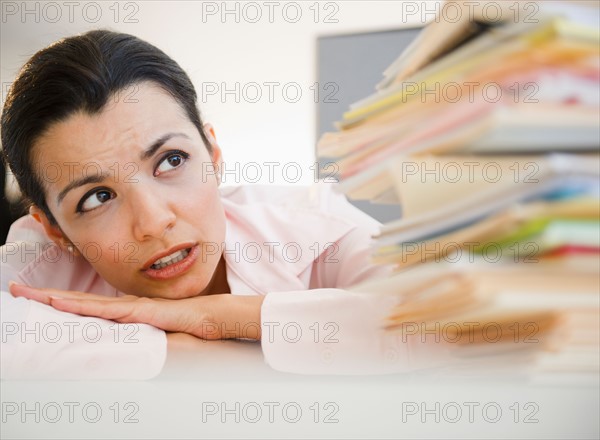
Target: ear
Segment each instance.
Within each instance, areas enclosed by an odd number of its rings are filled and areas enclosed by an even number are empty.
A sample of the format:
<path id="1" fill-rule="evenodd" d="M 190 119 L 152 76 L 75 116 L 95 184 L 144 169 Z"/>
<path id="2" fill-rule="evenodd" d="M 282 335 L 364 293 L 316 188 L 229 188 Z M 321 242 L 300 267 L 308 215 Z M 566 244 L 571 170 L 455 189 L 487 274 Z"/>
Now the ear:
<path id="1" fill-rule="evenodd" d="M 213 164 L 214 164 L 218 182 L 220 183 L 220 172 L 222 165 L 223 159 L 222 152 L 216 140 L 215 132 L 213 126 L 209 123 L 205 123 L 203 127 L 206 134 L 210 143 L 212 151 L 212 157 L 211 157 Z"/>
<path id="2" fill-rule="evenodd" d="M 41 209 L 34 205 L 30 207 L 29 212 L 32 217 L 42 225 L 47 236 L 59 246 L 64 252 L 70 252 L 67 247 L 72 246 L 73 251 L 75 249 L 73 245 L 63 232 L 58 225 L 51 223 L 47 216 Z"/>

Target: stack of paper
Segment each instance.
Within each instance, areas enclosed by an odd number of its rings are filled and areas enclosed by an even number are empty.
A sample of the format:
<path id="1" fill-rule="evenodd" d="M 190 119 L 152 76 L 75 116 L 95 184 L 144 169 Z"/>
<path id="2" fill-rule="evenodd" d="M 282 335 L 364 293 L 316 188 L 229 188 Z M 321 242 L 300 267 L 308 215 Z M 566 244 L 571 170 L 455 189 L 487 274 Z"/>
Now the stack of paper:
<path id="1" fill-rule="evenodd" d="M 421 35 L 386 71 L 376 93 L 353 105 L 337 125 L 339 131 L 324 135 L 318 145 L 320 157 L 337 160 L 341 189 L 351 198 L 401 204 L 403 218 L 384 225 L 374 244 L 373 257 L 377 263 L 396 265 L 398 276 L 357 288 L 402 293 L 403 301 L 391 315 L 387 327 L 418 338 L 445 326 L 450 339 L 463 335 L 450 352 L 475 354 L 501 352 L 507 347 L 553 355 L 545 358 L 546 369 L 599 370 L 598 352 L 600 276 L 600 40 L 598 2 L 586 5 L 555 2 L 452 2 L 444 4 L 439 17 L 424 29 Z M 493 324 L 500 335 L 491 349 L 482 328 Z M 542 343 L 527 346 L 521 336 L 531 328 Z M 407 283 L 408 275 L 422 277 L 420 282 Z M 491 16 L 487 3 L 502 13 Z M 567 356 L 574 349 L 580 356 Z M 448 20 L 461 12 L 458 20 Z"/>
<path id="2" fill-rule="evenodd" d="M 342 189 L 352 198 L 376 200 L 394 188 L 391 176 L 401 173 L 389 160 L 400 155 L 420 156 L 433 153 L 513 153 L 527 151 L 573 151 L 596 150 L 600 140 L 598 129 L 599 108 L 598 83 L 598 29 L 555 15 L 547 16 L 540 13 L 531 23 L 509 22 L 501 26 L 489 27 L 477 37 L 438 58 L 407 78 L 403 71 L 398 76 L 403 80 L 354 105 L 337 125 L 340 131 L 326 134 L 319 141 L 318 148 L 320 157 L 333 158 L 338 162 Z M 449 25 L 441 19 L 440 24 Z"/>

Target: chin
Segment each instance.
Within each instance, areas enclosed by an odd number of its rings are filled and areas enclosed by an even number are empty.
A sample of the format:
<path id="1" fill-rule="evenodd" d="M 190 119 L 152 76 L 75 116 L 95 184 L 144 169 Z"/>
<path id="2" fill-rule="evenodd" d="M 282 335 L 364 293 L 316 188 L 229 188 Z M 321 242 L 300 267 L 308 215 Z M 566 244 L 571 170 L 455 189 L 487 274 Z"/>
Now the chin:
<path id="1" fill-rule="evenodd" d="M 157 298 L 172 299 L 183 299 L 196 297 L 201 295 L 208 285 L 208 281 L 198 279 L 194 277 L 182 277 L 182 278 L 166 285 L 152 290 L 153 294 L 153 297 Z"/>
<path id="2" fill-rule="evenodd" d="M 123 279 L 117 280 L 112 280 L 106 276 L 105 280 L 119 291 L 129 295 L 133 295 L 138 297 L 172 299 L 182 299 L 200 296 L 210 282 L 210 277 L 206 274 L 196 274 L 190 273 L 171 280 L 157 281 L 159 280 L 150 280 L 144 277 L 133 275 L 126 284 Z"/>

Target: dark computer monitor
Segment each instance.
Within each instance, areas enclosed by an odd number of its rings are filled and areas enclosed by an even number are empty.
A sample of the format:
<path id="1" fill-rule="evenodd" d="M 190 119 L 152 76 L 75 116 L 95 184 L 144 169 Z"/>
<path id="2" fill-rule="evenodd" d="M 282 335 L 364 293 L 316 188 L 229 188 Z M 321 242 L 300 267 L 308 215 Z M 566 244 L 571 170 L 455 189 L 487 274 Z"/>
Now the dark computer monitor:
<path id="1" fill-rule="evenodd" d="M 317 114 L 317 140 L 323 133 L 336 130 L 333 123 L 341 119 L 343 113 L 347 111 L 352 103 L 359 101 L 375 92 L 375 85 L 383 79 L 383 72 L 415 38 L 422 28 L 416 27 L 374 32 L 322 36 L 317 39 L 317 72 L 319 91 Z M 380 221 L 385 222 L 400 217 L 400 207 L 396 205 L 385 205 L 359 201 L 351 201 L 358 207 Z"/>

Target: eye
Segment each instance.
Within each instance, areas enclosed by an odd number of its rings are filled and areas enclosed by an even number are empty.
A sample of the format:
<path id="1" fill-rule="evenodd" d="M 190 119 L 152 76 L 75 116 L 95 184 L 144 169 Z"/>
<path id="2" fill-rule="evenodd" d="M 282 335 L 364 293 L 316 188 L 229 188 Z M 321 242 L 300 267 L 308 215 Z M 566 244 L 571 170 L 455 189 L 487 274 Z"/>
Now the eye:
<path id="1" fill-rule="evenodd" d="M 114 193 L 106 189 L 94 189 L 86 194 L 79 203 L 77 207 L 77 212 L 87 212 L 97 208 L 111 199 L 115 197 Z"/>
<path id="2" fill-rule="evenodd" d="M 155 176 L 162 174 L 162 173 L 170 171 L 179 167 L 185 163 L 189 156 L 187 153 L 180 151 L 174 151 L 168 153 L 159 163 L 154 172 Z"/>

